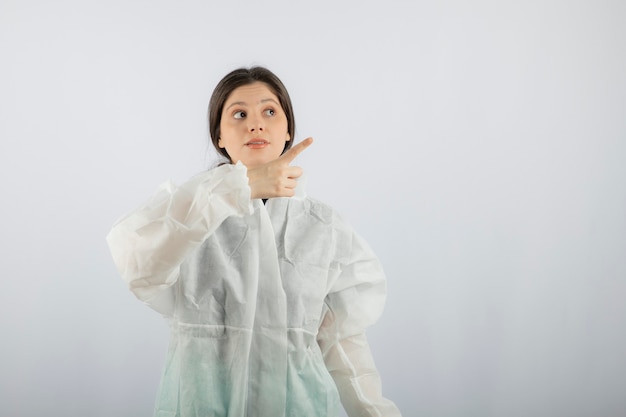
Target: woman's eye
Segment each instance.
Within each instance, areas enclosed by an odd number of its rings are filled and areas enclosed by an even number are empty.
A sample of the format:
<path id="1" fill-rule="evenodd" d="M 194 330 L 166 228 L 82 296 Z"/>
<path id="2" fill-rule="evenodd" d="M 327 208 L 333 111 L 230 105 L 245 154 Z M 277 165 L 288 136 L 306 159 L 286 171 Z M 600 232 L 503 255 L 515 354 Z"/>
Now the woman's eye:
<path id="1" fill-rule="evenodd" d="M 246 113 L 242 111 L 238 111 L 234 113 L 234 118 L 237 119 L 241 119 L 245 117 L 246 115 Z"/>
<path id="2" fill-rule="evenodd" d="M 267 116 L 273 116 L 275 115 L 275 111 L 272 109 L 268 109 L 264 111 Z"/>

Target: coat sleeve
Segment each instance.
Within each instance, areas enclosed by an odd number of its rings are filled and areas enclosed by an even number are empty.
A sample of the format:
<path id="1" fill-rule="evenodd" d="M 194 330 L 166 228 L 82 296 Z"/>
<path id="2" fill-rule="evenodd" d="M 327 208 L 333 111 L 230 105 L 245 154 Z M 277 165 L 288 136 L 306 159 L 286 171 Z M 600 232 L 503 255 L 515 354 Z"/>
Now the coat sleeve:
<path id="1" fill-rule="evenodd" d="M 167 317 L 172 314 L 175 297 L 173 285 L 178 279 L 180 265 L 191 251 L 195 249 L 229 216 L 241 216 L 253 213 L 246 169 L 242 163 L 235 165 L 224 165 L 196 176 L 180 187 L 169 182 L 160 186 L 156 194 L 146 203 L 117 221 L 107 236 L 107 240 L 115 265 L 132 292 L 141 300 Z"/>
<path id="2" fill-rule="evenodd" d="M 318 342 L 323 354 L 326 366 L 334 380 L 340 394 L 342 404 L 350 417 L 400 417 L 400 412 L 393 402 L 383 397 L 380 377 L 376 367 L 365 336 L 365 329 L 376 322 L 382 313 L 386 297 L 386 281 L 380 263 L 366 243 L 352 230 L 338 233 L 336 245 L 339 261 L 332 269 L 335 276 L 330 282 L 330 289 L 325 301 L 325 307 L 318 335 Z"/>

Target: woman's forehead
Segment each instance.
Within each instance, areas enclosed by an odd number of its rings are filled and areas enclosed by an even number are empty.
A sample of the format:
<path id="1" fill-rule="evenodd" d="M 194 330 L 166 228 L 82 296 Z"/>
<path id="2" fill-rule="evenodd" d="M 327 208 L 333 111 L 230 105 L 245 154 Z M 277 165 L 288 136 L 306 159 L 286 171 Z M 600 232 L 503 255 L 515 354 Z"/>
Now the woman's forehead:
<path id="1" fill-rule="evenodd" d="M 279 101 L 275 93 L 270 89 L 268 85 L 262 82 L 256 82 L 240 86 L 233 90 L 226 100 L 226 104 L 237 101 L 253 102 L 247 104 L 252 104 L 267 99 L 273 99 Z"/>

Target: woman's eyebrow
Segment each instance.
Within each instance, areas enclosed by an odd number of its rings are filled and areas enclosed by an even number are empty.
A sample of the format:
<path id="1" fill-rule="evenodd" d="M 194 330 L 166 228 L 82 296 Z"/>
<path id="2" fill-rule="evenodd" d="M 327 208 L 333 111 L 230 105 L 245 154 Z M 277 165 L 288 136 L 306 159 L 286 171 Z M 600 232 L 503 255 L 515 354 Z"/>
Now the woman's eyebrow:
<path id="1" fill-rule="evenodd" d="M 247 106 L 247 103 L 243 101 L 238 101 L 230 104 L 226 107 L 226 111 L 227 110 L 231 107 L 236 106 Z M 262 104 L 268 102 L 272 102 L 276 104 L 276 105 L 280 105 L 279 104 L 275 99 L 271 98 L 264 98 L 266 99 L 262 99 L 257 103 Z"/>
<path id="2" fill-rule="evenodd" d="M 272 102 L 278 105 L 280 104 L 274 99 L 272 98 L 267 98 L 265 99 L 260 100 L 259 104 L 267 102 Z"/>
<path id="3" fill-rule="evenodd" d="M 237 101 L 232 103 L 226 107 L 226 110 L 230 108 L 230 107 L 237 106 L 245 106 L 246 104 L 245 102 L 241 101 Z"/>

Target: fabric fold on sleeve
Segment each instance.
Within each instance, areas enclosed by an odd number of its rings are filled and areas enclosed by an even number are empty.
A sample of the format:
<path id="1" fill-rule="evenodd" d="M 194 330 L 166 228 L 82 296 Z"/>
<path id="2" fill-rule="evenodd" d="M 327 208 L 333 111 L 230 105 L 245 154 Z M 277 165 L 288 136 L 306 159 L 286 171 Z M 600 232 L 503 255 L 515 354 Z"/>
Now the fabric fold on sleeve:
<path id="1" fill-rule="evenodd" d="M 397 417 L 402 415 L 394 403 L 383 396 L 381 380 L 373 359 L 365 334 L 365 329 L 375 323 L 382 313 L 386 297 L 386 279 L 380 263 L 363 239 L 353 232 L 339 236 L 338 253 L 350 254 L 339 261 L 327 296 L 317 339 L 321 349 L 327 369 L 333 378 L 338 389 L 343 406 L 350 417 Z"/>
<path id="2" fill-rule="evenodd" d="M 138 298 L 165 315 L 170 315 L 173 305 L 173 291 L 168 291 L 178 278 L 179 268 L 187 255 L 201 244 L 228 216 L 244 216 L 253 212 L 246 167 L 241 162 L 234 165 L 224 165 L 198 175 L 180 186 L 168 182 L 161 185 L 154 196 L 142 206 L 126 215 L 116 222 L 107 237 L 108 245 L 117 268 L 131 290 Z"/>

